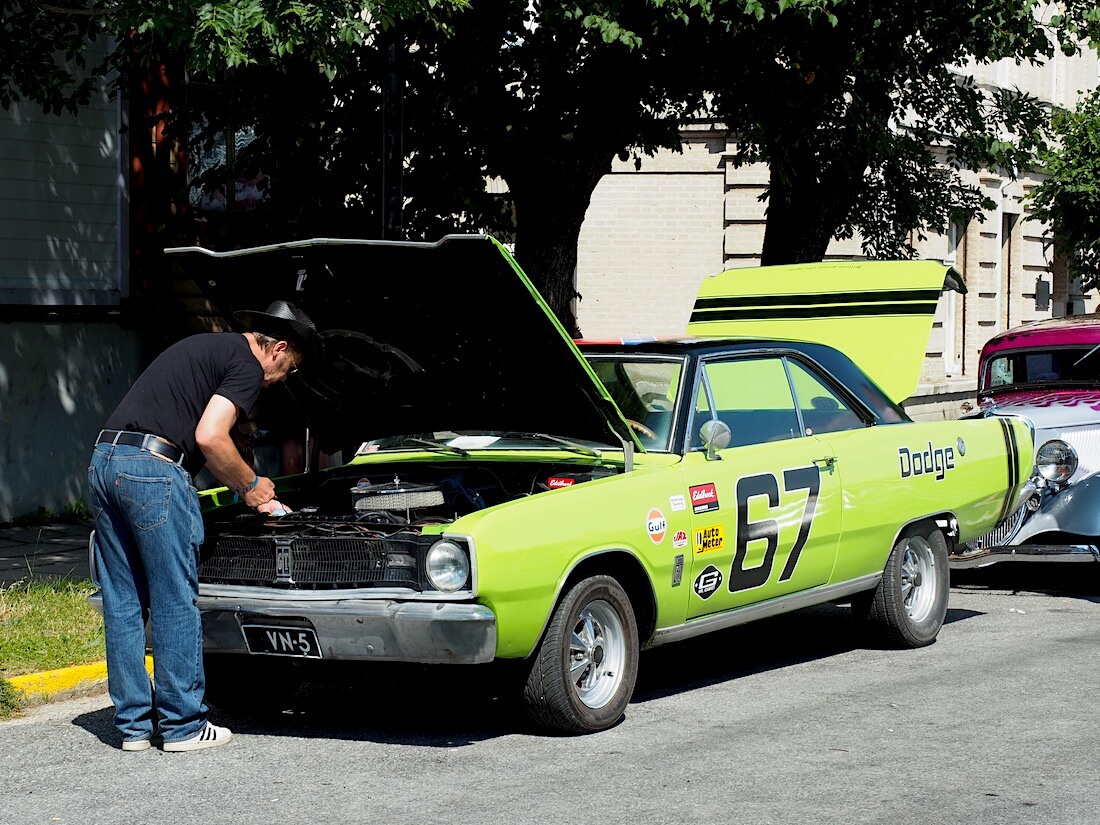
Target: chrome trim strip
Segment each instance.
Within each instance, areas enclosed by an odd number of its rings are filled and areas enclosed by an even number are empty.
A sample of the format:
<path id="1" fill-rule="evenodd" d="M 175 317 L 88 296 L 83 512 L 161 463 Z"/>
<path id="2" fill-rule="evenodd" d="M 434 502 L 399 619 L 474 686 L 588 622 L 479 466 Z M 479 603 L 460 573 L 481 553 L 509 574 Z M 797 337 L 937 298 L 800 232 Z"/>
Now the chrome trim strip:
<path id="1" fill-rule="evenodd" d="M 948 557 L 950 569 L 969 569 L 980 568 L 1004 561 L 1033 562 L 1060 562 L 1064 563 L 1085 562 L 1100 562 L 1100 549 L 1095 545 L 1016 545 L 984 548 L 976 550 L 969 550 Z"/>
<path id="2" fill-rule="evenodd" d="M 827 585 L 726 612 L 694 619 L 677 626 L 657 630 L 649 646 L 656 646 L 693 637 L 714 631 L 789 612 L 813 605 L 831 601 L 876 587 L 881 578 L 881 572 L 833 585 Z"/>
<path id="3" fill-rule="evenodd" d="M 451 593 L 446 593 L 436 590 L 421 592 L 406 588 L 395 587 L 383 588 L 325 589 L 313 590 L 256 586 L 223 585 L 199 583 L 199 597 L 238 599 L 250 599 L 266 603 L 277 602 L 281 603 L 298 602 L 303 603 L 342 602 L 348 601 L 365 602 L 374 602 L 390 600 L 413 601 L 463 601 L 471 599 L 474 593 L 470 590 Z"/>

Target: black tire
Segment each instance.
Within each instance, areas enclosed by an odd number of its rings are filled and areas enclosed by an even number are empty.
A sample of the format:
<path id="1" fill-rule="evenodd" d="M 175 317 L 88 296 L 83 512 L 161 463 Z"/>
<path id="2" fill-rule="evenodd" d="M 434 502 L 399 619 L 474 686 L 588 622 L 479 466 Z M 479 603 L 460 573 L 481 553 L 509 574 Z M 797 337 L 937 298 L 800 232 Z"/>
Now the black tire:
<path id="1" fill-rule="evenodd" d="M 913 528 L 899 539 L 888 558 L 882 577 L 876 590 L 853 598 L 852 607 L 858 618 L 863 620 L 872 636 L 893 647 L 914 648 L 925 646 L 934 642 L 945 620 L 950 586 L 947 543 L 942 533 L 934 528 Z"/>
<path id="2" fill-rule="evenodd" d="M 637 676 L 639 649 L 637 621 L 628 596 L 616 580 L 607 576 L 596 576 L 583 580 L 570 588 L 555 610 L 543 639 L 532 661 L 523 694 L 528 715 L 539 725 L 561 731 L 580 734 L 602 731 L 615 725 L 622 717 L 633 693 Z"/>

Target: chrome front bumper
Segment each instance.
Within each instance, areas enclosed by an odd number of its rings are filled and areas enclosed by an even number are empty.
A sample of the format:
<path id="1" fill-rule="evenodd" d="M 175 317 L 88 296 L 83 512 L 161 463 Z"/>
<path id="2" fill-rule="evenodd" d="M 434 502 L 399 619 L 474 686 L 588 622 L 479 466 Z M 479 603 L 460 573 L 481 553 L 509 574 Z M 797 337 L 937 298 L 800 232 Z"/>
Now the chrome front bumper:
<path id="1" fill-rule="evenodd" d="M 962 552 L 949 556 L 949 569 L 968 569 L 979 568 L 1005 561 L 1026 562 L 1100 562 L 1100 549 L 1095 545 L 1016 545 L 987 547 L 977 549 L 965 548 Z"/>
<path id="2" fill-rule="evenodd" d="M 204 648 L 207 652 L 249 654 L 242 625 L 307 626 L 315 630 L 323 659 L 396 661 L 428 663 L 477 664 L 491 662 L 495 657 L 497 634 L 494 613 L 485 606 L 467 603 L 445 602 L 347 599 L 305 600 L 236 599 L 225 596 L 199 595 L 198 602 L 203 624 Z M 102 604 L 98 593 L 88 599 L 93 606 L 102 613 Z"/>

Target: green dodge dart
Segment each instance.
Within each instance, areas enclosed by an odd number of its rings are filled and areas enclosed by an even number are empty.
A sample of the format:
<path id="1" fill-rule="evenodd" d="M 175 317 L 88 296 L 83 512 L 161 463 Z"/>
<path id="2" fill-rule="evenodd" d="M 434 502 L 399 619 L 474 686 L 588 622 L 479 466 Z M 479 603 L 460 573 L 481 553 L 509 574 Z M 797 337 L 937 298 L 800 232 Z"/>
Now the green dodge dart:
<path id="1" fill-rule="evenodd" d="M 620 721 L 635 689 L 640 650 L 823 602 L 849 602 L 868 629 L 899 648 L 933 643 L 948 610 L 948 555 L 1013 511 L 1034 456 L 1030 425 L 1021 417 L 914 423 L 898 404 L 913 391 L 940 291 L 963 287 L 953 269 L 931 262 L 829 264 L 728 271 L 704 282 L 684 338 L 604 342 L 571 340 L 503 245 L 486 236 L 449 236 L 436 244 L 320 239 L 221 253 L 194 248 L 173 250 L 172 260 L 216 291 L 227 308 L 257 304 L 254 284 L 299 304 L 325 333 L 325 357 L 305 366 L 287 385 L 321 444 L 355 456 L 345 465 L 277 479 L 278 496 L 292 511 L 280 517 L 257 515 L 219 490 L 205 492 L 206 538 L 200 568 L 200 594 L 210 690 L 242 663 L 299 659 L 356 660 L 369 676 L 370 662 L 521 663 L 523 700 L 534 721 L 576 734 L 604 730 Z"/>

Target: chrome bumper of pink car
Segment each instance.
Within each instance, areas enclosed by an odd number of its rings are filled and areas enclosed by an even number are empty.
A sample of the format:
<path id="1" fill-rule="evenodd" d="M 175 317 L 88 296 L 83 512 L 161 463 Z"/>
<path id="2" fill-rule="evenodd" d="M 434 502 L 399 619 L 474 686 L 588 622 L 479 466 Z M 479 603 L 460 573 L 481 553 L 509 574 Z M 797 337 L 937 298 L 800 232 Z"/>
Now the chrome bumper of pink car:
<path id="1" fill-rule="evenodd" d="M 949 568 L 954 569 L 969 569 L 983 567 L 1004 561 L 1027 562 L 1100 562 L 1100 548 L 1094 545 L 1016 545 L 1008 546 L 985 547 L 980 549 L 965 548 L 961 553 L 949 556 Z"/>

